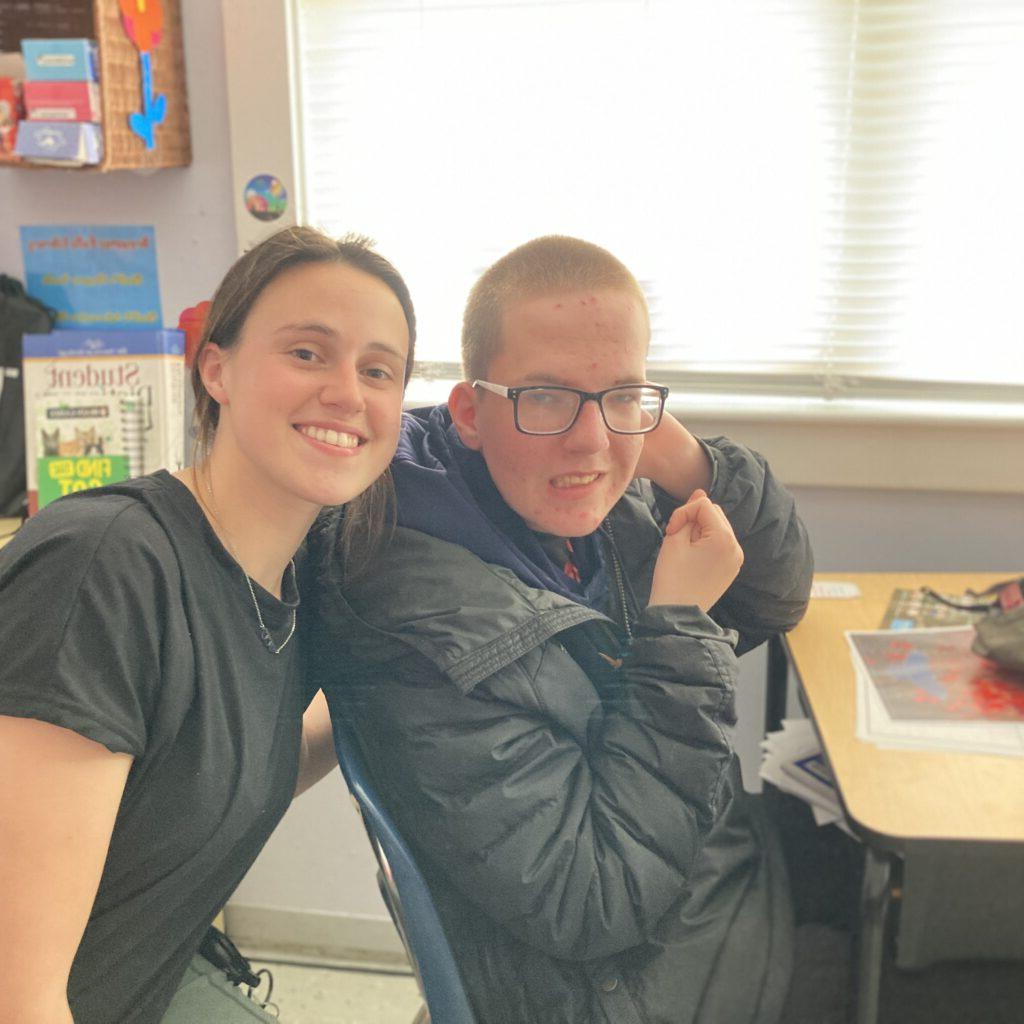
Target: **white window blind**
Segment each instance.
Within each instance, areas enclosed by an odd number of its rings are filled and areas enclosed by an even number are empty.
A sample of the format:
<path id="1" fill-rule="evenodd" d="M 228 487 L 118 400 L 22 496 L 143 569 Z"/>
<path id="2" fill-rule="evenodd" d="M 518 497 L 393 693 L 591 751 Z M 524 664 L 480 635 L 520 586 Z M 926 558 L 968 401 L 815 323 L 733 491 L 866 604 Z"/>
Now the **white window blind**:
<path id="1" fill-rule="evenodd" d="M 574 234 L 605 246 L 625 261 L 644 285 L 652 310 L 651 378 L 691 388 L 825 395 L 959 395 L 990 401 L 1023 400 L 1024 372 L 1024 151 L 1016 110 L 1024 90 L 1024 4 L 1012 0 L 522 0 L 297 0 L 299 125 L 307 220 L 335 233 L 365 231 L 408 278 L 421 324 L 417 360 L 429 372 L 454 372 L 464 300 L 478 273 L 509 248 L 543 233 Z"/>

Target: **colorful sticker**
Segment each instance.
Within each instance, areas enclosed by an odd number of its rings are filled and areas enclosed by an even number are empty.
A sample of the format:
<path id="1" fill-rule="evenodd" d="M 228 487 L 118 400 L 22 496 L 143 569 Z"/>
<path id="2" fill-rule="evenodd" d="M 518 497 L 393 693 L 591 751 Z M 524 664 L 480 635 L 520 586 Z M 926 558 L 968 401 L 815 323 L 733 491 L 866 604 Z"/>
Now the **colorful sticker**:
<path id="1" fill-rule="evenodd" d="M 274 220 L 283 215 L 287 208 L 288 199 L 287 192 L 280 179 L 272 175 L 264 174 L 253 177 L 247 184 L 244 191 L 244 200 L 248 212 L 258 219 L 264 221 Z"/>

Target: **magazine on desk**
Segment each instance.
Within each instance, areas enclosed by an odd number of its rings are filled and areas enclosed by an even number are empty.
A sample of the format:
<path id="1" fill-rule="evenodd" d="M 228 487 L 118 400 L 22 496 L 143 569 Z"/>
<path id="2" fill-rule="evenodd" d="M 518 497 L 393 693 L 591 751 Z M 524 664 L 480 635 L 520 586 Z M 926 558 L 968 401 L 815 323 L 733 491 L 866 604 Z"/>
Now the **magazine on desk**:
<path id="1" fill-rule="evenodd" d="M 857 737 L 880 745 L 913 749 L 938 749 L 1024 756 L 1024 677 L 985 660 L 970 650 L 974 637 L 973 625 L 953 627 L 923 628 L 846 632 L 857 677 Z"/>
<path id="2" fill-rule="evenodd" d="M 982 617 L 985 611 L 957 606 L 963 599 L 953 594 L 940 594 L 921 588 L 914 589 L 895 588 L 880 625 L 881 629 L 904 629 L 918 627 L 942 627 L 972 624 Z"/>

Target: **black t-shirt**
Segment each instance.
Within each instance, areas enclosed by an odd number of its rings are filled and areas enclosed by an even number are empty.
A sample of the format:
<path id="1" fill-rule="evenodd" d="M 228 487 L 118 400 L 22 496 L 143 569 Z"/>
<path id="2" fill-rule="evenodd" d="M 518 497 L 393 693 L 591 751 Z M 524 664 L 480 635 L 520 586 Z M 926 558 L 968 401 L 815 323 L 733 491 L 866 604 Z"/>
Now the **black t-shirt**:
<path id="1" fill-rule="evenodd" d="M 0 714 L 34 718 L 62 726 L 134 758 L 116 820 L 96 900 L 70 975 L 69 1000 L 77 1024 L 146 1024 L 159 1021 L 206 928 L 245 873 L 290 802 L 296 781 L 304 696 L 299 676 L 299 644 L 294 640 L 277 656 L 263 644 L 243 571 L 216 538 L 188 488 L 163 472 L 58 501 L 28 522 L 0 554 Z M 287 635 L 297 597 L 286 572 L 284 602 L 255 586 L 264 621 L 279 645 Z"/>

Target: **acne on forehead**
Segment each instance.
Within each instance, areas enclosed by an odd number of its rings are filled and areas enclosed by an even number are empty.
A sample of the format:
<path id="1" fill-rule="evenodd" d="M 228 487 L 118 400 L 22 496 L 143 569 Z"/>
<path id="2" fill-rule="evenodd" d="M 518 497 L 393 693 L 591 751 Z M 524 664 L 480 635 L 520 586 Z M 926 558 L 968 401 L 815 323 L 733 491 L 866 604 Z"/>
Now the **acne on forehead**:
<path id="1" fill-rule="evenodd" d="M 617 300 L 625 299 L 626 303 L 631 306 L 637 306 L 635 297 L 628 292 L 619 290 L 609 290 L 605 295 L 611 302 L 606 301 L 603 306 L 604 313 L 600 312 L 602 305 L 600 295 L 592 293 L 586 294 L 570 299 L 563 295 L 560 299 L 552 300 L 549 307 L 550 311 L 557 314 L 561 314 L 567 306 L 571 307 L 575 304 L 585 309 L 592 309 L 599 316 L 593 320 L 593 326 L 600 331 L 608 327 L 606 320 L 600 317 L 607 314 L 610 304 L 612 308 L 612 315 L 614 315 L 614 307 Z"/>
<path id="2" fill-rule="evenodd" d="M 579 304 L 584 306 L 597 304 L 598 300 L 597 295 L 589 295 L 591 296 L 580 297 L 578 300 Z M 560 310 L 564 308 L 564 303 L 561 301 L 557 301 L 552 304 L 552 308 L 556 310 Z"/>
<path id="3" fill-rule="evenodd" d="M 632 321 L 634 316 L 639 316 L 643 324 L 643 347 L 645 354 L 650 341 L 649 322 L 644 300 L 628 288 L 611 287 L 585 291 L 564 291 L 545 294 L 520 296 L 507 301 L 501 312 L 501 332 L 492 359 L 504 354 L 509 330 L 514 331 L 519 341 L 519 332 L 538 332 L 542 335 L 560 336 L 567 325 L 587 320 L 596 340 L 617 348 L 632 341 L 633 330 L 623 329 L 622 320 Z"/>

